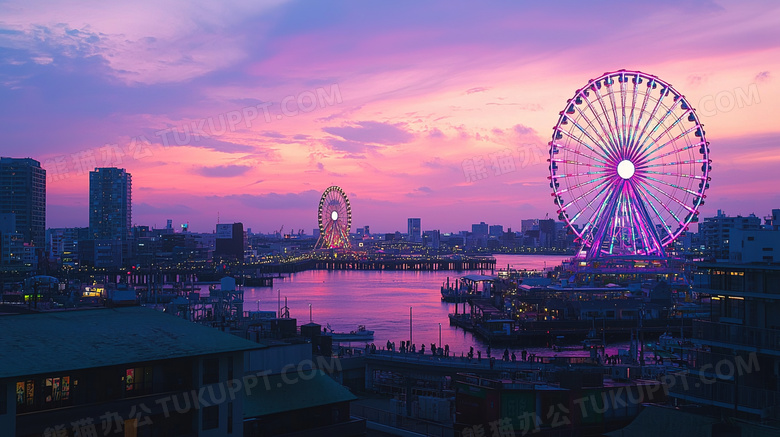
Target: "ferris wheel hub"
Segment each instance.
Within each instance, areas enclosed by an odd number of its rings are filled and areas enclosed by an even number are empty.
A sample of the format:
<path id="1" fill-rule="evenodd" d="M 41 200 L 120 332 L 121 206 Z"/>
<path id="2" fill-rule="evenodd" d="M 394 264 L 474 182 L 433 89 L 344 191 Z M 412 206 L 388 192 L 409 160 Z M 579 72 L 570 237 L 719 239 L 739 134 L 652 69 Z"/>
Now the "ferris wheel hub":
<path id="1" fill-rule="evenodd" d="M 619 176 L 623 179 L 628 180 L 634 175 L 635 171 L 635 167 L 633 163 L 629 160 L 622 160 L 617 167 L 617 172 Z"/>
<path id="2" fill-rule="evenodd" d="M 331 214 L 331 218 L 334 222 L 335 221 L 337 220 L 339 216 L 337 211 L 333 210 Z"/>

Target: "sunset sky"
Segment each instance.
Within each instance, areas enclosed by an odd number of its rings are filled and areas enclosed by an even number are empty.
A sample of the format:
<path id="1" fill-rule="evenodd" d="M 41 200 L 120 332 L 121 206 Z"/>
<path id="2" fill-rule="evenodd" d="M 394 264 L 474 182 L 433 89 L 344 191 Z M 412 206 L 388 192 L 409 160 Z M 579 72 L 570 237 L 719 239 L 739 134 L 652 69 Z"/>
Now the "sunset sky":
<path id="1" fill-rule="evenodd" d="M 669 82 L 693 104 L 705 126 L 713 161 L 712 182 L 702 214 L 766 214 L 780 205 L 777 180 L 780 161 L 780 8 L 777 1 L 531 2 L 389 2 L 207 1 L 64 2 L 0 1 L 0 155 L 38 159 L 48 171 L 47 227 L 88 226 L 88 171 L 97 166 L 125 167 L 133 176 L 133 223 L 163 227 L 167 218 L 198 232 L 212 232 L 216 223 L 240 221 L 256 232 L 315 228 L 317 203 L 324 188 L 339 184 L 351 198 L 354 226 L 370 225 L 375 232 L 405 230 L 407 217 L 421 217 L 423 229 L 461 230 L 480 220 L 519 229 L 521 219 L 556 215 L 547 180 L 547 145 L 560 112 L 576 90 L 604 72 L 621 69 L 640 70 Z M 516 165 L 514 171 L 495 171 L 490 159 L 510 151 Z M 482 158 L 488 177 L 473 181 L 464 169 Z"/>

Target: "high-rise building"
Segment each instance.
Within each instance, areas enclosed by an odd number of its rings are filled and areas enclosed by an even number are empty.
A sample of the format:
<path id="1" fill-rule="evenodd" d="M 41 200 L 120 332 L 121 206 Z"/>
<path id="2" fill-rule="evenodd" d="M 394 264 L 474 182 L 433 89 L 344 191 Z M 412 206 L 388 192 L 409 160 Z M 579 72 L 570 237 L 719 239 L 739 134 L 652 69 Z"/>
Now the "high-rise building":
<path id="1" fill-rule="evenodd" d="M 421 218 L 408 218 L 408 235 L 409 241 L 414 242 L 418 242 L 422 241 L 421 234 Z"/>
<path id="2" fill-rule="evenodd" d="M 31 244 L 41 248 L 45 248 L 46 208 L 46 172 L 36 160 L 29 158 L 16 158 L 0 157 L 0 214 L 15 214 L 16 229 L 22 236 L 23 242 Z"/>
<path id="3" fill-rule="evenodd" d="M 489 236 L 492 237 L 501 237 L 504 233 L 503 229 L 503 225 L 490 225 L 489 228 Z"/>
<path id="4" fill-rule="evenodd" d="M 539 241 L 540 247 L 545 248 L 551 248 L 555 246 L 554 244 L 556 236 L 556 224 L 555 220 L 551 219 L 541 219 L 538 221 L 539 229 Z"/>
<path id="5" fill-rule="evenodd" d="M 223 259 L 228 258 L 240 261 L 244 261 L 244 232 L 242 223 L 235 223 L 231 224 L 216 224 L 216 241 L 214 253 L 214 257 L 218 259 Z"/>
<path id="6" fill-rule="evenodd" d="M 705 245 L 707 255 L 712 259 L 729 260 L 729 255 L 731 230 L 758 230 L 761 226 L 761 219 L 753 214 L 747 217 L 738 216 L 734 217 L 727 216 L 719 209 L 716 216 L 705 218 L 703 222 L 699 224 L 700 241 Z"/>
<path id="7" fill-rule="evenodd" d="M 441 235 L 439 230 L 431 230 L 423 232 L 423 242 L 424 246 L 435 249 L 439 249 L 441 244 Z"/>
<path id="8" fill-rule="evenodd" d="M 472 234 L 475 236 L 487 236 L 489 232 L 489 225 L 484 222 L 480 222 L 479 224 L 472 224 Z"/>
<path id="9" fill-rule="evenodd" d="M 131 210 L 132 198 L 131 194 L 132 182 L 131 174 L 122 169 L 116 168 L 98 168 L 90 172 L 90 187 L 89 194 L 90 210 L 89 219 L 90 237 L 94 239 L 126 241 L 131 235 L 132 219 Z"/>

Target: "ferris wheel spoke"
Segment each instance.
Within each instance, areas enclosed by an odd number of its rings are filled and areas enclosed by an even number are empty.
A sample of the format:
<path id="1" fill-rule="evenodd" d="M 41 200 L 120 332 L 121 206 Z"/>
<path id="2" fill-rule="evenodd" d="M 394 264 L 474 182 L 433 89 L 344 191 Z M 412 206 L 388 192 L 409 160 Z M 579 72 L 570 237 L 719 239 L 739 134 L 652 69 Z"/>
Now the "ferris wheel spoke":
<path id="1" fill-rule="evenodd" d="M 643 151 L 638 157 L 638 161 L 640 165 L 657 152 L 661 150 L 668 145 L 673 143 L 694 132 L 699 128 L 699 126 L 696 126 L 684 131 L 675 137 L 674 137 L 657 147 L 650 151 Z M 651 146 L 667 132 L 673 126 L 670 126 L 666 131 L 658 136 L 658 138 L 648 145 L 648 149 Z M 673 152 L 681 149 L 675 149 L 671 152 Z M 677 123 L 680 119 L 674 122 Z"/>
<path id="2" fill-rule="evenodd" d="M 576 154 L 603 164 L 607 164 L 607 162 L 603 160 L 587 154 L 577 149 L 574 149 L 566 147 L 556 143 L 553 143 L 553 145 L 556 149 L 563 150 Z"/>
<path id="3" fill-rule="evenodd" d="M 580 107 L 576 103 L 573 103 L 575 110 L 579 113 L 580 117 L 586 121 L 588 126 L 598 138 L 600 140 L 598 142 L 590 136 L 588 137 L 596 144 L 601 145 L 601 150 L 611 150 L 611 144 L 609 139 L 605 139 L 601 134 L 599 130 L 593 124 L 590 119 Z M 584 130 L 576 121 L 572 119 L 572 123 L 584 132 Z M 601 120 L 597 118 L 603 131 L 603 124 L 601 124 Z M 608 154 L 604 153 L 604 159 L 608 158 Z"/>
<path id="4" fill-rule="evenodd" d="M 609 150 L 609 146 L 602 144 L 589 133 L 588 130 L 583 127 L 572 118 L 571 123 L 578 129 L 595 145 L 601 144 L 601 146 L 599 150 L 592 148 L 588 148 L 598 155 L 603 157 L 603 159 L 609 159 L 610 157 L 608 153 L 604 153 L 605 150 Z M 601 149 L 602 153 L 598 153 Z"/>
<path id="5" fill-rule="evenodd" d="M 602 250 L 603 243 L 606 235 L 612 235 L 611 231 L 617 219 L 616 211 L 619 199 L 623 190 L 617 189 L 609 193 L 609 196 L 604 201 L 598 211 L 593 224 L 595 228 L 595 234 L 593 234 L 593 246 L 590 248 L 598 253 Z"/>
<path id="6" fill-rule="evenodd" d="M 646 174 L 653 174 L 665 176 L 668 176 L 684 178 L 701 180 L 706 179 L 702 176 L 685 174 L 686 173 L 678 173 L 666 172 L 652 171 L 646 170 L 641 173 Z"/>
<path id="7" fill-rule="evenodd" d="M 594 109 L 591 100 L 588 98 L 587 91 L 583 91 L 581 95 L 591 113 L 599 125 L 606 139 L 599 134 L 599 136 L 602 140 L 603 148 L 610 153 L 605 153 L 605 158 L 610 154 L 613 160 L 616 152 L 614 140 L 609 129 L 605 128 L 602 119 L 606 114 L 602 116 Z M 590 89 L 595 93 L 596 84 L 593 84 Z M 590 122 L 583 112 L 580 113 Z"/>
<path id="8" fill-rule="evenodd" d="M 699 147 L 705 145 L 705 141 L 701 141 L 696 143 L 688 144 L 680 148 L 669 151 L 659 155 L 656 155 L 651 158 L 646 159 L 643 161 L 645 164 L 662 158 L 694 148 L 698 146 Z"/>
<path id="9" fill-rule="evenodd" d="M 592 206 L 605 192 L 608 196 L 610 193 L 607 189 L 610 185 L 606 185 L 592 198 L 590 199 L 584 207 L 580 209 L 578 213 L 573 216 L 569 221 L 571 223 L 575 223 L 584 212 L 589 209 L 593 209 L 593 212 L 587 221 L 585 226 L 589 225 L 587 224 L 593 225 L 592 220 L 596 211 L 596 208 L 592 208 Z M 582 232 L 584 233 L 586 227 L 584 227 Z"/>
<path id="10" fill-rule="evenodd" d="M 659 248 L 657 234 L 652 231 L 653 224 L 646 210 L 639 204 L 634 201 L 629 201 L 627 214 L 630 222 L 630 228 L 633 234 L 639 239 L 646 254 L 650 253 L 651 249 L 655 251 Z M 636 247 L 636 240 L 632 239 L 634 253 L 639 253 Z M 630 199 L 638 199 L 635 192 L 632 196 L 630 195 L 626 196 Z M 633 192 L 633 186 L 627 183 L 627 189 Z"/>
<path id="11" fill-rule="evenodd" d="M 604 181 L 588 190 L 588 191 L 579 196 L 574 197 L 570 202 L 565 205 L 560 207 L 560 212 L 565 212 L 568 207 L 569 207 L 578 201 L 583 199 L 587 196 L 606 184 L 610 182 L 609 180 L 604 180 Z M 556 193 L 556 195 L 563 194 L 566 190 Z M 591 182 L 586 182 L 581 184 L 576 187 L 584 185 Z"/>
<path id="12" fill-rule="evenodd" d="M 651 150 L 650 149 L 653 145 L 658 144 L 661 138 L 668 134 L 679 122 L 683 120 L 683 116 L 679 116 L 673 123 L 667 126 L 665 130 L 654 138 L 638 156 L 638 160 L 644 160 L 651 156 L 668 145 L 673 143 L 696 131 L 700 126 L 697 125 L 684 131 Z"/>
<path id="13" fill-rule="evenodd" d="M 619 151 L 624 141 L 624 135 L 622 135 L 622 128 L 619 122 L 617 107 L 615 96 L 616 92 L 614 86 L 614 79 L 613 83 L 610 87 L 609 100 L 610 98 L 611 107 L 614 119 L 614 124 L 618 141 L 616 145 Z M 621 85 L 623 84 L 621 76 L 619 78 Z M 621 88 L 621 95 L 623 90 Z M 617 156 L 620 157 L 620 155 Z"/>
<path id="14" fill-rule="evenodd" d="M 609 135 L 612 139 L 612 143 L 613 147 L 617 147 L 620 142 L 619 138 L 615 138 L 617 135 L 617 126 L 613 127 L 610 119 L 610 115 L 608 110 L 605 104 L 605 97 L 601 93 L 598 87 L 594 87 L 593 89 L 597 99 L 596 99 L 600 106 L 602 110 L 603 117 L 606 121 L 609 129 Z M 604 79 L 604 87 L 611 93 L 611 85 L 609 85 L 611 78 L 608 77 Z"/>
<path id="15" fill-rule="evenodd" d="M 650 94 L 655 85 L 655 81 L 651 79 L 647 85 L 647 91 L 643 93 L 643 99 L 642 106 L 637 117 L 636 123 L 632 122 L 633 132 L 631 136 L 630 141 L 627 145 L 628 149 L 629 155 L 633 154 L 641 136 L 640 126 L 642 123 L 643 116 L 647 114 L 647 106 L 650 99 Z M 649 117 L 653 117 L 652 113 Z"/>
<path id="16" fill-rule="evenodd" d="M 648 168 L 653 168 L 669 166 L 674 166 L 679 165 L 704 163 L 709 161 L 705 159 L 693 159 L 695 160 L 676 161 L 664 163 L 636 166 L 637 171 L 644 170 Z"/>
<path id="17" fill-rule="evenodd" d="M 625 145 L 628 141 L 627 133 L 626 128 L 627 123 L 626 110 L 626 84 L 628 79 L 623 74 L 621 84 L 621 113 L 622 111 L 621 127 L 622 135 L 621 150 L 624 150 Z"/>
<path id="18" fill-rule="evenodd" d="M 552 177 L 554 178 L 563 178 L 581 176 L 593 175 L 604 174 L 607 172 L 605 171 L 591 171 L 587 172 L 578 173 L 566 174 L 557 174 Z"/>
<path id="19" fill-rule="evenodd" d="M 639 92 L 639 86 L 641 83 L 641 77 L 637 74 L 634 79 L 634 84 L 632 92 L 632 97 L 631 110 L 629 115 L 629 119 L 627 125 L 627 135 L 625 141 L 624 147 L 628 150 L 633 142 L 633 136 L 632 127 L 634 123 L 635 112 L 637 105 L 637 99 Z M 646 101 L 646 93 L 645 95 L 645 103 Z"/>
<path id="20" fill-rule="evenodd" d="M 687 188 L 650 176 L 642 175 L 639 177 L 652 180 L 668 186 L 685 192 L 698 197 L 702 196 L 702 194 L 696 191 L 691 190 Z M 680 176 L 676 174 L 672 176 Z"/>
<path id="21" fill-rule="evenodd" d="M 668 88 L 664 85 L 663 91 L 657 100 L 643 127 L 639 130 L 637 130 L 638 135 L 631 149 L 631 156 L 636 156 L 637 151 L 641 149 L 644 142 L 643 138 L 651 133 L 648 130 L 650 124 L 656 117 L 658 110 L 661 105 L 663 100 L 669 93 Z M 654 81 L 649 84 L 648 95 L 650 94 Z M 637 128 L 640 124 L 638 120 Z"/>
<path id="22" fill-rule="evenodd" d="M 595 164 L 583 162 L 568 160 L 560 158 L 553 158 L 550 162 L 562 163 L 566 164 L 582 166 L 591 167 L 602 168 L 606 168 L 606 166 L 604 165 Z"/>
<path id="23" fill-rule="evenodd" d="M 560 128 L 557 132 L 565 136 L 582 145 L 593 152 L 594 153 L 600 156 L 599 153 L 595 149 L 585 142 L 584 142 L 579 138 L 575 136 L 570 132 L 566 130 L 560 130 Z M 555 139 L 559 139 L 561 138 L 557 138 Z M 573 149 L 569 149 L 567 150 L 571 150 Z"/>
<path id="24" fill-rule="evenodd" d="M 638 239 L 642 244 L 647 254 L 650 243 L 649 235 L 647 235 L 646 224 L 642 222 L 642 217 L 640 216 L 640 212 L 633 203 L 629 203 L 626 208 L 627 210 L 626 215 L 628 216 L 629 224 L 629 229 L 631 232 L 631 241 L 633 253 L 640 253 L 636 244 Z"/>
<path id="25" fill-rule="evenodd" d="M 660 254 L 663 252 L 663 245 L 662 240 L 653 222 L 652 221 L 644 203 L 637 203 L 635 207 L 637 218 L 642 224 L 641 230 L 645 238 L 645 252 L 649 255 L 651 250 Z M 662 217 L 651 203 L 651 207 L 654 211 L 661 221 L 662 225 L 667 232 L 669 232 L 668 227 L 665 223 Z M 641 199 L 637 190 L 632 183 L 631 188 L 637 199 Z"/>
<path id="26" fill-rule="evenodd" d="M 662 194 L 667 198 L 675 203 L 679 205 L 684 209 L 693 214 L 695 213 L 695 209 L 692 208 L 685 204 L 676 197 L 657 187 L 653 184 L 645 183 L 647 182 L 640 181 L 643 188 L 663 205 L 667 211 L 671 214 L 678 223 L 682 224 L 683 222 L 668 206 L 666 203 L 662 202 L 655 197 L 649 189 L 650 188 Z"/>
<path id="27" fill-rule="evenodd" d="M 593 228 L 602 221 L 602 216 L 601 214 L 603 210 L 610 201 L 616 194 L 616 190 L 608 191 L 609 186 L 605 186 L 596 196 L 594 196 L 575 218 L 576 218 L 589 207 L 593 210 L 593 211 L 586 222 L 586 226 L 589 225 Z M 595 202 L 601 197 L 602 193 L 606 194 L 600 205 L 600 208 L 591 208 L 593 204 Z M 575 222 L 574 218 L 571 222 Z"/>
<path id="28" fill-rule="evenodd" d="M 655 212 L 656 216 L 660 219 L 662 225 L 671 238 L 673 236 L 666 221 L 654 204 L 650 199 L 651 196 L 654 199 L 662 206 L 667 210 L 672 217 L 679 221 L 674 213 L 659 199 L 644 186 L 640 183 L 634 183 L 633 186 L 634 190 L 637 194 L 637 197 L 644 200 L 646 204 L 650 205 L 651 209 Z M 643 194 L 642 190 L 645 190 L 647 194 Z"/>
<path id="29" fill-rule="evenodd" d="M 619 138 L 615 139 L 616 133 L 612 126 L 609 115 L 609 113 L 604 102 L 604 98 L 599 90 L 598 86 L 594 84 L 591 88 L 595 95 L 597 101 L 602 110 L 602 116 L 599 116 L 590 103 L 589 107 L 600 124 L 605 131 L 610 140 L 609 146 L 612 156 L 616 158 L 618 157 Z M 603 127 L 602 118 L 607 122 L 607 128 Z"/>
<path id="30" fill-rule="evenodd" d="M 556 195 L 564 194 L 571 191 L 585 186 L 593 183 L 598 182 L 610 177 L 609 175 L 606 175 L 595 178 L 586 180 L 586 181 L 571 186 L 559 191 L 553 193 Z"/>
<path id="31" fill-rule="evenodd" d="M 662 133 L 658 135 L 653 139 L 654 135 L 661 126 L 663 126 L 669 116 L 673 113 L 678 102 L 674 102 L 657 122 L 651 131 L 649 131 L 639 147 L 636 149 L 638 153 L 634 154 L 634 158 L 640 158 L 647 155 L 647 150 L 651 147 L 667 132 L 674 126 L 682 120 L 682 116 L 679 116 L 670 126 L 666 127 Z M 650 143 L 646 143 L 650 139 Z M 677 100 L 682 102 L 682 99 Z"/>

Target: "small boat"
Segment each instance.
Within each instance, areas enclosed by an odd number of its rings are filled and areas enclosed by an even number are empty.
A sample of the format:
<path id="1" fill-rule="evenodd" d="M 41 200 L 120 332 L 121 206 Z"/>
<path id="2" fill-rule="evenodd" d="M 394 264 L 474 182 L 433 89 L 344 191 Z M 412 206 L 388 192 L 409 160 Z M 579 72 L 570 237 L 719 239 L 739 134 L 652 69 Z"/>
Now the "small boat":
<path id="1" fill-rule="evenodd" d="M 330 333 L 334 341 L 369 341 L 373 340 L 374 335 L 374 331 L 370 330 L 366 330 L 365 325 L 359 325 L 357 330 L 350 331 L 349 333 L 331 331 Z"/>
<path id="2" fill-rule="evenodd" d="M 602 339 L 593 338 L 589 338 L 587 339 L 582 341 L 581 344 L 582 344 L 581 349 L 590 350 L 588 349 L 599 348 L 605 348 L 605 344 Z"/>

